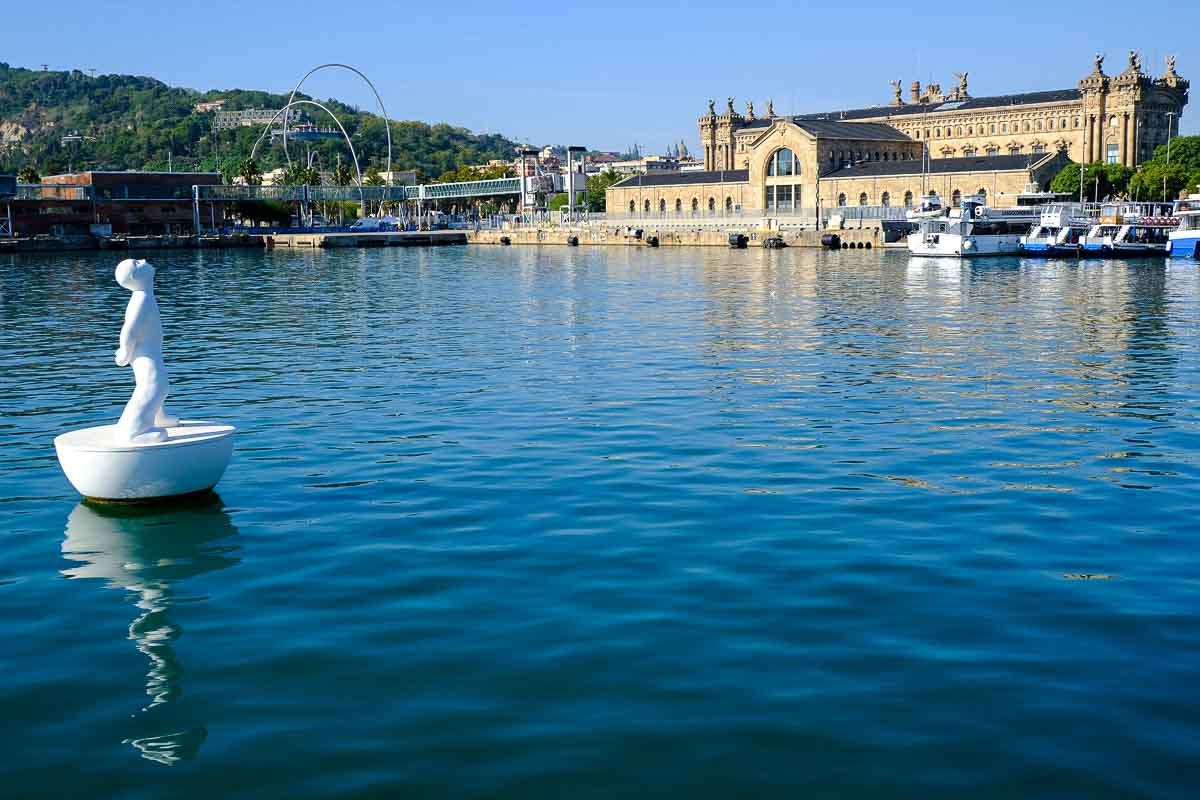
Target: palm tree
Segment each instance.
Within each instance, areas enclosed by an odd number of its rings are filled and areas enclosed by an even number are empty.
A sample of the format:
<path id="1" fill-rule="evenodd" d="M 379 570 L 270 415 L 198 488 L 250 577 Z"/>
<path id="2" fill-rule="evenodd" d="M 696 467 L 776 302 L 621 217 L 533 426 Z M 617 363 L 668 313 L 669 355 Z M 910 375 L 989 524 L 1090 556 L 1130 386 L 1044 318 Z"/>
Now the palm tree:
<path id="1" fill-rule="evenodd" d="M 30 165 L 21 169 L 18 173 L 17 178 L 20 183 L 31 184 L 40 184 L 41 178 L 36 169 Z"/>
<path id="2" fill-rule="evenodd" d="M 333 183 L 338 186 L 349 186 L 352 182 L 354 178 L 354 174 L 351 168 L 348 164 L 344 164 L 339 161 L 332 173 Z"/>
<path id="3" fill-rule="evenodd" d="M 364 184 L 370 186 L 383 186 L 385 183 L 383 176 L 372 166 L 364 177 Z"/>
<path id="4" fill-rule="evenodd" d="M 262 172 L 256 160 L 248 157 L 241 161 L 238 167 L 238 174 L 244 181 L 248 185 L 260 185 L 262 182 Z"/>

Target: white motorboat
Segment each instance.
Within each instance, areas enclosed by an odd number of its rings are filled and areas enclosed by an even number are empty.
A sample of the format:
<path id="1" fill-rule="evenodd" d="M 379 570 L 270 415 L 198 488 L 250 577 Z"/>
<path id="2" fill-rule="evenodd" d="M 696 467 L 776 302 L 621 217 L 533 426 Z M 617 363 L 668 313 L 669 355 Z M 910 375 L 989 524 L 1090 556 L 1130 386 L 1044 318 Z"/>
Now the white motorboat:
<path id="1" fill-rule="evenodd" d="M 998 209 L 985 206 L 983 198 L 977 195 L 963 197 L 958 208 L 947 209 L 943 215 L 916 218 L 916 230 L 908 236 L 908 250 L 912 255 L 927 256 L 968 257 L 1019 253 L 1021 238 L 1039 218 L 1039 209 L 1026 207 Z"/>

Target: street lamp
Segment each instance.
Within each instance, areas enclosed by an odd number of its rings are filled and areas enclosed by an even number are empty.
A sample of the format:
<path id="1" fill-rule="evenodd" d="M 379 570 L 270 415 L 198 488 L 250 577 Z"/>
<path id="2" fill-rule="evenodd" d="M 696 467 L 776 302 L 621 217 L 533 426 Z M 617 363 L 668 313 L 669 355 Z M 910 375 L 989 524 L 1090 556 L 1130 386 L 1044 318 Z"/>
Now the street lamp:
<path id="1" fill-rule="evenodd" d="M 1168 122 L 1168 137 L 1166 159 L 1166 170 L 1164 171 L 1163 186 L 1163 202 L 1167 202 L 1167 176 L 1166 172 L 1169 171 L 1170 157 L 1170 152 L 1173 129 L 1173 119 L 1177 112 L 1167 112 Z"/>

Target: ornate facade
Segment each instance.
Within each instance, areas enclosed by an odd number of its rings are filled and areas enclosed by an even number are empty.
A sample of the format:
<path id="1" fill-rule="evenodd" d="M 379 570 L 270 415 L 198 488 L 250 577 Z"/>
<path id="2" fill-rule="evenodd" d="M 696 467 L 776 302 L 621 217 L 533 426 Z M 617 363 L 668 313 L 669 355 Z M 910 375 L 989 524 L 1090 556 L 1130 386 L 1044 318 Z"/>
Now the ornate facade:
<path id="1" fill-rule="evenodd" d="M 969 94 L 967 73 L 956 73 L 957 84 L 946 94 L 937 83 L 922 89 L 920 82 L 912 82 L 909 101 L 902 99 L 901 81 L 891 81 L 893 96 L 890 105 L 796 116 L 796 120 L 882 123 L 928 146 L 930 158 L 996 155 L 1039 155 L 1062 150 L 1074 161 L 1119 163 L 1135 167 L 1152 156 L 1155 149 L 1178 131 L 1179 118 L 1188 99 L 1189 82 L 1176 72 L 1174 57 L 1168 57 L 1164 74 L 1155 79 L 1144 73 L 1138 52 L 1130 51 L 1126 68 L 1116 77 L 1104 73 L 1104 56 L 1096 55 L 1091 72 L 1070 89 L 975 98 Z M 751 104 L 745 116 L 736 112 L 731 97 L 723 114 L 717 114 L 713 101 L 698 123 L 706 170 L 747 168 L 749 147 L 764 119 L 756 119 Z M 766 120 L 776 119 L 772 108 L 768 108 Z"/>
<path id="2" fill-rule="evenodd" d="M 643 217 L 688 218 L 745 213 L 781 216 L 837 206 L 908 205 L 930 190 L 952 201 L 959 195 L 982 193 L 995 206 L 1013 205 L 1019 193 L 1035 187 L 1043 190 L 1068 160 L 1099 161 L 1137 166 L 1178 131 L 1179 116 L 1187 102 L 1189 82 L 1176 73 L 1174 58 L 1168 58 L 1164 75 L 1154 79 L 1143 73 L 1137 52 L 1130 52 L 1126 69 L 1114 78 L 1104 74 L 1102 55 L 1095 58 L 1092 72 L 1073 89 L 978 98 L 970 96 L 967 73 L 956 73 L 957 83 L 948 94 L 935 84 L 924 89 L 913 83 L 909 102 L 903 101 L 900 81 L 892 81 L 893 97 L 889 106 L 790 117 L 777 115 L 770 103 L 761 118 L 748 103 L 744 115 L 735 110 L 733 97 L 719 115 L 713 101 L 698 122 L 706 171 L 634 176 L 608 189 L 608 211 Z"/>

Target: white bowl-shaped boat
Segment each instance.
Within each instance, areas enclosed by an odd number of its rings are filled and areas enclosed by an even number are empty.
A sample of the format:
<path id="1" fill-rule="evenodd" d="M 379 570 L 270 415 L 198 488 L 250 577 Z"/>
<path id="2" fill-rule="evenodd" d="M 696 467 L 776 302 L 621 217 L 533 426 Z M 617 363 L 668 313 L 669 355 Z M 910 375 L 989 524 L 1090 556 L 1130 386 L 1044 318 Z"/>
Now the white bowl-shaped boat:
<path id="1" fill-rule="evenodd" d="M 205 421 L 181 421 L 179 425 L 167 428 L 168 438 L 161 442 L 141 444 L 117 442 L 114 424 L 70 431 L 55 438 L 55 446 L 60 464 L 69 481 L 85 498 L 107 501 L 141 501 L 190 494 L 212 489 L 220 480 L 232 457 L 234 426 Z"/>

